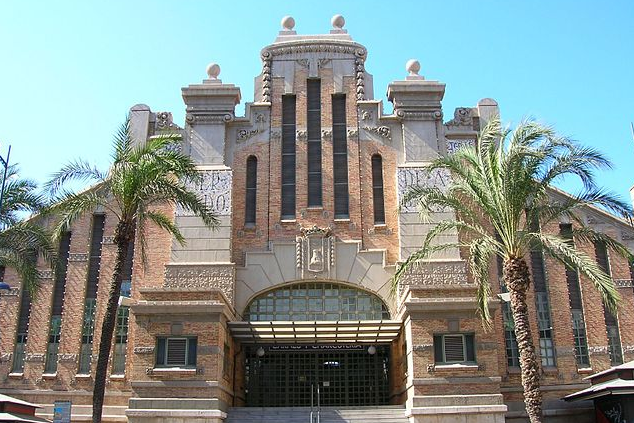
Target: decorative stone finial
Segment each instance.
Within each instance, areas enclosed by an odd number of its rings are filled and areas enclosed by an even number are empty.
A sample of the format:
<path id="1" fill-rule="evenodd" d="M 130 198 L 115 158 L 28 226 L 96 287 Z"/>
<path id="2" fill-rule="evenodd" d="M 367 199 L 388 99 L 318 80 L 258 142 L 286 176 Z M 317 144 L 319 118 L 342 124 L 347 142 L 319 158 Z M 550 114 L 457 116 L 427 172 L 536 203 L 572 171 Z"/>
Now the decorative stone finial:
<path id="1" fill-rule="evenodd" d="M 293 30 L 295 26 L 295 21 L 293 17 L 289 16 L 282 17 L 281 24 L 284 31 L 293 31 Z"/>
<path id="2" fill-rule="evenodd" d="M 339 14 L 332 16 L 331 23 L 332 25 L 335 30 L 342 30 L 345 24 L 345 20 L 343 16 Z"/>
<path id="3" fill-rule="evenodd" d="M 411 59 L 407 61 L 406 66 L 406 70 L 409 74 L 409 76 L 416 77 L 418 77 L 421 66 L 419 61 L 415 59 Z"/>
<path id="4" fill-rule="evenodd" d="M 210 78 L 208 79 L 217 80 L 219 75 L 221 71 L 220 66 L 216 63 L 211 63 L 207 66 L 206 70 L 207 74 Z"/>

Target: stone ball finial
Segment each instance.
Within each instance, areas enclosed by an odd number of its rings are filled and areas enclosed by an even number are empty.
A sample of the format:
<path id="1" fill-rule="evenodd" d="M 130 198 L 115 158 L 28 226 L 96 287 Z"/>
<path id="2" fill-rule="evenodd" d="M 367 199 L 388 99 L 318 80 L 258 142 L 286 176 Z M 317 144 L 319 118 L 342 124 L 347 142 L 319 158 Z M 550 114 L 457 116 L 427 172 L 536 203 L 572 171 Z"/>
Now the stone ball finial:
<path id="1" fill-rule="evenodd" d="M 206 67 L 206 72 L 210 79 L 216 80 L 218 77 L 221 71 L 220 66 L 216 63 L 211 63 Z"/>
<path id="2" fill-rule="evenodd" d="M 345 20 L 343 16 L 339 14 L 335 15 L 331 18 L 331 23 L 334 29 L 340 30 L 343 29 L 343 28 L 345 24 Z"/>
<path id="3" fill-rule="evenodd" d="M 419 76 L 419 72 L 421 68 L 420 62 L 418 60 L 414 59 L 409 59 L 411 60 L 408 60 L 405 67 L 410 76 Z"/>
<path id="4" fill-rule="evenodd" d="M 293 17 L 291 16 L 286 16 L 282 18 L 281 23 L 283 29 L 287 31 L 291 31 L 294 29 L 295 25 L 295 21 Z"/>

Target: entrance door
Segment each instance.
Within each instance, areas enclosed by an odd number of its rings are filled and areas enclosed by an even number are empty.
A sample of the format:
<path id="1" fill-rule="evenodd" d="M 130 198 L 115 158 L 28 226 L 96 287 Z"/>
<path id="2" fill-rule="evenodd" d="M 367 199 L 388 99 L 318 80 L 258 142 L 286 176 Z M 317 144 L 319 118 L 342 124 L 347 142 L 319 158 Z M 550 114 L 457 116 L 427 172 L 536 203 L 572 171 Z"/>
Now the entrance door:
<path id="1" fill-rule="evenodd" d="M 369 354 L 366 346 L 352 346 L 348 349 L 339 349 L 339 346 L 295 346 L 264 347 L 264 355 L 258 356 L 258 346 L 247 349 L 246 375 L 248 388 L 246 399 L 248 406 L 310 406 L 311 396 L 311 387 L 315 389 L 314 403 L 317 403 L 316 388 L 319 384 L 321 406 L 355 406 L 388 404 L 389 382 L 388 374 L 389 346 L 376 346 L 375 354 Z"/>

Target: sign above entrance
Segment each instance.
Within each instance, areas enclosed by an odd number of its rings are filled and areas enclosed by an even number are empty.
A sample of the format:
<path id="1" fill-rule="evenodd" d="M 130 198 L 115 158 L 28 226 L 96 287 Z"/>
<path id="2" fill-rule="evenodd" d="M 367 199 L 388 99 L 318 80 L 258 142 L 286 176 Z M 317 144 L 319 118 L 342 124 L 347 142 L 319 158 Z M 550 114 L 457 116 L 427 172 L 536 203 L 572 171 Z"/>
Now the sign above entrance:
<path id="1" fill-rule="evenodd" d="M 300 344 L 293 344 L 291 345 L 275 345 L 266 347 L 264 348 L 270 351 L 316 351 L 339 350 L 361 350 L 367 348 L 366 346 L 358 344 L 336 344 L 332 345 L 326 344 L 316 344 L 312 345 Z"/>

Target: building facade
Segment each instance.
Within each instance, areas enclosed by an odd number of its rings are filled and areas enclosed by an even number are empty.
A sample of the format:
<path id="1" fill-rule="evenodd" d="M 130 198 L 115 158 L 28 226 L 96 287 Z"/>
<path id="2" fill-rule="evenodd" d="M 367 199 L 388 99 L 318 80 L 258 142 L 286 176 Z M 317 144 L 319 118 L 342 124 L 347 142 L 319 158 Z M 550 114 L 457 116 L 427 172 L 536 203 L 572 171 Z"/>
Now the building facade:
<path id="1" fill-rule="evenodd" d="M 188 242 L 183 247 L 158 228 L 148 228 L 148 266 L 140 265 L 139 251 L 129 250 L 107 386 L 104 420 L 138 422 L 181 421 L 221 421 L 231 417 L 233 407 L 308 407 L 318 385 L 322 406 L 349 407 L 396 405 L 411 422 L 464 421 L 525 422 L 517 349 L 508 304 L 493 297 L 494 330 L 484 331 L 476 313 L 475 287 L 465 264 L 466 251 L 447 251 L 412 270 L 394 292 L 390 281 L 398 263 L 418 248 L 435 221 L 452 216 L 452 211 L 434 210 L 431 220 L 422 223 L 414 205 L 398 206 L 402 196 L 412 185 L 446 184 L 449 174 L 424 172 L 423 167 L 434 158 L 475 142 L 479 129 L 500 112 L 494 99 L 483 99 L 474 107 L 458 107 L 447 120 L 441 107 L 446 84 L 423 78 L 417 61 L 407 62 L 407 75 L 386 87 L 394 112 L 386 115 L 382 102 L 374 99 L 372 77 L 365 68 L 367 49 L 349 36 L 339 15 L 328 35 L 297 35 L 292 18 L 285 18 L 277 39 L 261 51 L 262 71 L 255 79 L 254 103 L 247 103 L 244 117 L 234 115 L 242 94 L 239 88 L 218 79 L 220 67 L 210 64 L 207 79 L 182 89 L 187 115 L 182 127 L 174 123 L 169 112 L 155 112 L 141 104 L 130 110 L 133 134 L 139 143 L 164 129 L 183 133 L 181 149 L 197 161 L 204 181 L 195 188 L 220 218 L 220 226 L 212 231 L 184 210 L 169 210 Z M 97 347 L 116 250 L 113 241 L 115 219 L 102 209 L 77 221 L 59 244 L 64 267 L 59 278 L 43 267 L 40 293 L 33 302 L 9 268 L 4 279 L 16 288 L 0 296 L 0 392 L 44 405 L 45 416 L 55 400 L 72 400 L 74 421 L 89 417 Z M 578 245 L 602 264 L 615 280 L 625 304 L 617 317 L 604 310 L 599 295 L 587 280 L 534 250 L 530 256 L 533 286 L 528 298 L 536 346 L 540 354 L 547 421 L 592 421 L 591 405 L 567 405 L 560 398 L 588 386 L 583 377 L 634 358 L 634 295 L 630 265 L 598 245 Z M 626 223 L 602 211 L 589 208 L 585 217 L 588 223 L 634 248 L 634 231 Z M 494 294 L 503 294 L 500 263 L 492 262 L 490 271 Z M 541 229 L 567 234 L 569 222 Z M 552 190 L 554 199 L 567 194 Z"/>

